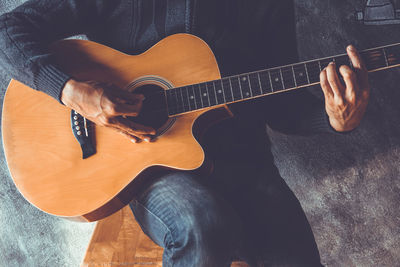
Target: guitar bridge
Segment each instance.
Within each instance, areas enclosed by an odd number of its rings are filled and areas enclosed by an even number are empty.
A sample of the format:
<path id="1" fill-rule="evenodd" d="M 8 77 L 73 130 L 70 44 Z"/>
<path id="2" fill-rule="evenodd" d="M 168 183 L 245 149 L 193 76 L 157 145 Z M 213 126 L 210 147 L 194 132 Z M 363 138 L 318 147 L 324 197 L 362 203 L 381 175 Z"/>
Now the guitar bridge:
<path id="1" fill-rule="evenodd" d="M 73 134 L 75 138 L 78 142 L 82 150 L 82 158 L 85 159 L 95 154 L 96 153 L 96 149 L 93 142 L 94 134 L 93 136 L 94 128 L 94 124 L 90 121 L 85 118 L 77 112 L 71 109 L 71 125 Z"/>

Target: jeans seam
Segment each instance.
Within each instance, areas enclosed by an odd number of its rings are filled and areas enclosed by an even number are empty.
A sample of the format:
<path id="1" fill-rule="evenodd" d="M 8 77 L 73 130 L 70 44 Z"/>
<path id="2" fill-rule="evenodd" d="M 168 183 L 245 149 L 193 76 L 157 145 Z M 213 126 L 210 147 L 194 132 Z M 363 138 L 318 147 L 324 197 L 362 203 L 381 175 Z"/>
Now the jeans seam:
<path id="1" fill-rule="evenodd" d="M 175 247 L 175 240 L 173 238 L 171 229 L 161 220 L 161 218 L 154 213 L 137 200 L 134 201 L 138 204 L 150 214 L 156 218 L 167 230 L 168 231 L 167 235 L 168 234 L 172 242 L 173 247 Z"/>

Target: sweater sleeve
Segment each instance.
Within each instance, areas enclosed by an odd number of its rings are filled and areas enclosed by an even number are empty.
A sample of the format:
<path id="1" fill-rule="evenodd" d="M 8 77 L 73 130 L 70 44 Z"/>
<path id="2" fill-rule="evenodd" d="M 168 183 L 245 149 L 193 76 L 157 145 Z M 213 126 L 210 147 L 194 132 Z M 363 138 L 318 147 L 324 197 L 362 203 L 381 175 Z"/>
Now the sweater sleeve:
<path id="1" fill-rule="evenodd" d="M 329 118 L 325 110 L 325 103 L 305 89 L 299 89 L 292 92 L 278 94 L 271 97 L 271 98 L 267 105 L 264 105 L 264 117 L 268 125 L 274 130 L 288 134 L 307 135 L 319 133 L 338 133 L 330 126 Z"/>
<path id="2" fill-rule="evenodd" d="M 37 90 L 42 91 L 59 101 L 62 89 L 70 76 L 61 69 L 55 62 L 48 48 L 50 44 L 58 40 L 75 35 L 86 33 L 96 22 L 98 16 L 95 1 L 91 0 L 30 0 L 10 12 L 0 16 L 0 66 L 4 68 L 12 77 Z"/>

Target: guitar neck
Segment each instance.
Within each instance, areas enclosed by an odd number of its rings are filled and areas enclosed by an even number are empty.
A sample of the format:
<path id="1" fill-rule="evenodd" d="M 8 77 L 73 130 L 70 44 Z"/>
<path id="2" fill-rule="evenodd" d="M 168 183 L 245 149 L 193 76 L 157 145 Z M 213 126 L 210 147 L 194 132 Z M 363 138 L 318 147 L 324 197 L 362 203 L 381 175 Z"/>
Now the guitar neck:
<path id="1" fill-rule="evenodd" d="M 339 65 L 351 65 L 349 58 L 345 53 L 337 56 L 323 58 L 269 69 L 227 77 L 217 80 L 170 89 L 166 91 L 166 96 L 169 116 L 174 116 L 218 105 L 239 102 L 286 91 L 293 90 L 318 84 L 320 72 L 332 61 Z M 375 72 L 381 70 L 388 69 L 400 66 L 400 43 L 361 51 L 360 54 L 366 66 L 368 72 Z"/>

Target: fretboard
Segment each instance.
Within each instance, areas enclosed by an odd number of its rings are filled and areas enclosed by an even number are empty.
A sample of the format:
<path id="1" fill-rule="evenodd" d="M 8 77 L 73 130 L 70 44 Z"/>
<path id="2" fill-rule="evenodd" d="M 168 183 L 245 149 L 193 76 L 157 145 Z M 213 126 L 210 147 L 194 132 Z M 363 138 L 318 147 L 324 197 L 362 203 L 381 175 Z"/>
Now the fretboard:
<path id="1" fill-rule="evenodd" d="M 195 111 L 214 106 L 238 102 L 290 90 L 302 88 L 313 85 L 318 84 L 320 72 L 331 62 L 335 62 L 337 66 L 345 65 L 352 66 L 347 54 L 345 54 L 278 67 L 223 78 L 223 79 L 185 86 L 166 90 L 166 96 L 169 116 L 174 116 L 189 112 Z M 360 53 L 368 71 L 372 72 L 395 67 L 400 66 L 400 44 L 396 44 L 365 50 Z"/>

